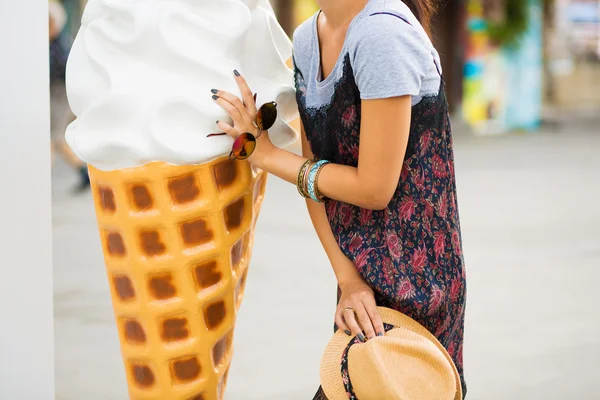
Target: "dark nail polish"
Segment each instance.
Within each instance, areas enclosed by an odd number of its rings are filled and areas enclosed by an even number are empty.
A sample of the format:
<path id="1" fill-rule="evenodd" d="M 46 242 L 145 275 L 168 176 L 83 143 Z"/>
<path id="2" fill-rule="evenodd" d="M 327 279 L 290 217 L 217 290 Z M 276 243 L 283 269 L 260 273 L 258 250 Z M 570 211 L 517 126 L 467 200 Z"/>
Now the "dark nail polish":
<path id="1" fill-rule="evenodd" d="M 343 331 L 349 336 L 351 336 L 351 332 L 348 330 Z"/>
<path id="2" fill-rule="evenodd" d="M 384 334 L 380 332 L 380 334 L 379 332 L 377 336 L 379 337 L 383 337 L 384 335 Z"/>
<path id="3" fill-rule="evenodd" d="M 257 99 L 257 93 L 255 93 L 253 97 L 254 101 L 255 103 Z"/>
<path id="4" fill-rule="evenodd" d="M 234 71 L 233 71 L 236 77 L 237 75 L 239 78 L 240 74 L 237 70 L 238 69 L 234 69 Z"/>
<path id="5" fill-rule="evenodd" d="M 216 89 L 211 89 L 211 92 L 214 94 L 218 93 L 218 90 Z"/>
<path id="6" fill-rule="evenodd" d="M 214 95 L 212 96 L 213 100 L 217 100 L 218 98 L 218 96 Z"/>
<path id="7" fill-rule="evenodd" d="M 219 121 L 219 120 L 217 120 L 216 122 L 218 125 Z"/>
<path id="8" fill-rule="evenodd" d="M 359 334 L 357 336 L 360 341 L 362 342 L 366 342 L 366 340 L 364 336 L 365 335 Z"/>

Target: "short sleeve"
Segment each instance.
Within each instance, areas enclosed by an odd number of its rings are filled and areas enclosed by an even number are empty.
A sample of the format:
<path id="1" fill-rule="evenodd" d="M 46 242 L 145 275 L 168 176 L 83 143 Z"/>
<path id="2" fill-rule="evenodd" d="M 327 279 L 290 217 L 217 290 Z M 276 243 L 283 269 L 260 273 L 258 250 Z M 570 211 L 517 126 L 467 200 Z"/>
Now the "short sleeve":
<path id="1" fill-rule="evenodd" d="M 434 59 L 430 46 L 420 31 L 400 16 L 389 13 L 376 13 L 366 17 L 361 22 L 361 28 L 357 29 L 352 51 L 352 65 L 356 83 L 362 99 L 374 99 L 387 98 L 407 95 L 418 96 L 421 92 L 421 86 L 431 69 L 435 68 Z"/>
<path id="2" fill-rule="evenodd" d="M 312 51 L 312 33 L 311 26 L 312 19 L 309 19 L 296 28 L 293 34 L 293 44 L 292 57 L 294 65 L 294 72 L 303 76 L 308 68 L 309 57 Z"/>

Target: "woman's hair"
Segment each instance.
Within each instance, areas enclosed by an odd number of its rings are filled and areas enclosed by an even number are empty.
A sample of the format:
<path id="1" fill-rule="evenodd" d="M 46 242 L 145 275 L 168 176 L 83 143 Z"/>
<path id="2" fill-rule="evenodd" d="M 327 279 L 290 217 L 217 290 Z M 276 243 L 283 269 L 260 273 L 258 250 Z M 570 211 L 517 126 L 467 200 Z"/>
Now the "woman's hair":
<path id="1" fill-rule="evenodd" d="M 431 20 L 436 9 L 436 0 L 402 0 L 411 10 L 417 18 L 425 30 L 430 36 L 431 33 Z"/>

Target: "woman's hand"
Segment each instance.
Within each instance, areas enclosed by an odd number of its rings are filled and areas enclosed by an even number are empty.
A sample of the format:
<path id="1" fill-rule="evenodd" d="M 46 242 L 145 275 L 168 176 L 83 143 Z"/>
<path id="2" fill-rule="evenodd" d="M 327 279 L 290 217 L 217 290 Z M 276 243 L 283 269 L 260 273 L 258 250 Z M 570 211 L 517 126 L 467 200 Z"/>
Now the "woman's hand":
<path id="1" fill-rule="evenodd" d="M 251 133 L 257 138 L 257 142 L 255 151 L 247 160 L 253 164 L 267 153 L 274 148 L 266 130 L 261 132 L 255 123 L 258 111 L 256 103 L 256 95 L 253 95 L 244 77 L 240 75 L 238 71 L 234 70 L 233 72 L 242 94 L 242 99 L 228 92 L 216 89 L 212 90 L 214 101 L 225 109 L 233 121 L 233 126 L 222 121 L 218 121 L 218 127 L 224 132 L 235 140 L 240 135 L 247 132 Z"/>
<path id="2" fill-rule="evenodd" d="M 354 279 L 341 287 L 341 297 L 337 307 L 335 321 L 339 329 L 343 330 L 348 334 L 358 337 L 361 341 L 365 341 L 364 333 L 369 340 L 377 336 L 383 336 L 385 331 L 381 317 L 377 308 L 374 293 L 370 287 L 361 279 Z"/>

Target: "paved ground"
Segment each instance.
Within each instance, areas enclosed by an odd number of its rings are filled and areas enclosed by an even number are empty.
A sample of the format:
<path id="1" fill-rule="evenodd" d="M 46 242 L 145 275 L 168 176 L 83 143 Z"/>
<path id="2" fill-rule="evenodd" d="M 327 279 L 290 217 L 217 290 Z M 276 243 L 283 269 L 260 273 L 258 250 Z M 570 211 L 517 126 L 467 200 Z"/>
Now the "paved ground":
<path id="1" fill-rule="evenodd" d="M 458 137 L 456 147 L 459 198 L 469 283 L 465 354 L 466 373 L 471 400 L 600 400 L 600 322 L 598 288 L 600 273 L 600 133 L 596 124 L 555 128 L 545 133 L 482 139 Z M 329 339 L 335 299 L 335 281 L 312 229 L 303 203 L 292 186 L 271 178 L 256 236 L 256 243 L 245 300 L 236 330 L 236 351 L 227 394 L 227 400 L 310 400 L 317 387 L 320 354 Z M 57 400 L 125 400 L 127 396 L 116 333 L 90 196 L 71 197 L 65 193 L 74 175 L 59 165 L 54 172 L 54 236 Z"/>

